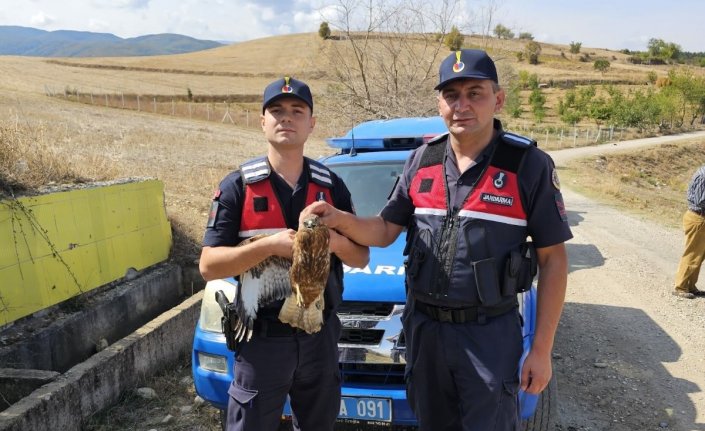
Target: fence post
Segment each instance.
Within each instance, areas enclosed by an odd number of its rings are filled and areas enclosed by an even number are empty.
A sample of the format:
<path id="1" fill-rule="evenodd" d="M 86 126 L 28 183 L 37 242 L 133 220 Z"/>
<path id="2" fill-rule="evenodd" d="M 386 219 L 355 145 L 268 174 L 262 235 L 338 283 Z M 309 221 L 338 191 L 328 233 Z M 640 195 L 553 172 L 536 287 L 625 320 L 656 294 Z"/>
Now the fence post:
<path id="1" fill-rule="evenodd" d="M 562 128 L 560 132 L 559 143 L 559 148 L 563 148 L 562 147 L 563 134 L 564 132 Z"/>
<path id="2" fill-rule="evenodd" d="M 546 139 L 545 137 L 546 144 L 545 142 L 546 147 L 548 146 L 549 142 L 549 132 L 547 128 L 546 130 Z"/>
<path id="3" fill-rule="evenodd" d="M 232 117 L 229 112 L 229 104 L 228 104 L 225 102 L 223 102 L 226 110 L 222 120 L 221 121 L 222 124 L 224 122 L 227 117 L 233 125 L 234 123 L 235 125 L 234 119 L 233 121 Z"/>
<path id="4" fill-rule="evenodd" d="M 153 97 L 153 112 L 156 113 L 156 97 Z"/>
<path id="5" fill-rule="evenodd" d="M 124 94 L 125 93 L 121 92 L 121 96 L 122 106 L 123 110 L 125 107 Z"/>
<path id="6" fill-rule="evenodd" d="M 93 93 L 91 92 L 90 94 L 91 104 L 94 104 Z"/>
<path id="7" fill-rule="evenodd" d="M 578 126 L 574 125 L 574 132 L 573 147 L 575 148 L 577 144 L 577 127 Z"/>
<path id="8" fill-rule="evenodd" d="M 138 113 L 141 109 L 140 102 L 140 97 L 141 96 L 137 95 L 137 107 Z"/>

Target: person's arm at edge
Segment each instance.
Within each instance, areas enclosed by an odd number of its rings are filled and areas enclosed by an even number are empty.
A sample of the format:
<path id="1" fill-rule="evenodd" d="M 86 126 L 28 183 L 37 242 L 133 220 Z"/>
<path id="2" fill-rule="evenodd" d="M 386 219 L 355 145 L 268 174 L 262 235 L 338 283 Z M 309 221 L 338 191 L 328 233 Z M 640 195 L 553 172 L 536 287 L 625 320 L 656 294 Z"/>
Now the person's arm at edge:
<path id="1" fill-rule="evenodd" d="M 239 275 L 269 257 L 275 255 L 291 259 L 294 231 L 290 229 L 265 237 L 242 246 L 219 246 L 215 247 L 203 246 L 199 264 L 199 269 L 203 278 L 207 281 Z"/>
<path id="2" fill-rule="evenodd" d="M 555 335 L 564 304 L 567 282 L 567 255 L 564 242 L 555 245 L 537 249 L 539 268 L 536 329 L 531 349 L 522 367 L 521 380 L 521 389 L 528 393 L 538 394 L 547 386 L 552 376 L 551 355 Z"/>
<path id="3" fill-rule="evenodd" d="M 313 213 L 318 215 L 327 226 L 336 230 L 359 245 L 385 247 L 393 243 L 402 231 L 404 227 L 384 220 L 381 216 L 362 218 L 348 212 L 342 211 L 337 209 L 323 201 L 319 201 L 312 204 L 305 208 L 300 217 Z"/>
<path id="4" fill-rule="evenodd" d="M 339 259 L 349 267 L 360 268 L 364 268 L 369 262 L 369 248 L 366 246 L 362 246 L 354 242 L 345 236 L 330 228 L 330 251 L 336 255 Z"/>

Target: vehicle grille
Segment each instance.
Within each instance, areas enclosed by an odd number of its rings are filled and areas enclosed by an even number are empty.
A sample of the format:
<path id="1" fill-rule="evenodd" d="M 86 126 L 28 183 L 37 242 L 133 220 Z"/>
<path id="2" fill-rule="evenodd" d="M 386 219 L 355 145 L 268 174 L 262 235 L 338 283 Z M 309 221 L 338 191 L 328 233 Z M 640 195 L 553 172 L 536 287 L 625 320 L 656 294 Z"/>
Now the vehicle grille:
<path id="1" fill-rule="evenodd" d="M 404 385 L 404 374 L 405 364 L 382 364 L 360 363 L 340 363 L 341 374 L 344 382 L 353 383 L 381 384 L 390 385 L 388 384 Z"/>
<path id="2" fill-rule="evenodd" d="M 391 315 L 395 305 L 391 303 L 367 302 L 344 301 L 337 310 L 337 314 L 343 319 L 349 316 L 364 316 L 367 318 L 374 316 L 375 317 L 388 317 Z"/>
<path id="3" fill-rule="evenodd" d="M 370 329 L 363 329 L 343 328 L 339 342 L 341 344 L 356 345 L 354 344 L 373 345 L 379 345 L 384 334 L 384 330 Z"/>

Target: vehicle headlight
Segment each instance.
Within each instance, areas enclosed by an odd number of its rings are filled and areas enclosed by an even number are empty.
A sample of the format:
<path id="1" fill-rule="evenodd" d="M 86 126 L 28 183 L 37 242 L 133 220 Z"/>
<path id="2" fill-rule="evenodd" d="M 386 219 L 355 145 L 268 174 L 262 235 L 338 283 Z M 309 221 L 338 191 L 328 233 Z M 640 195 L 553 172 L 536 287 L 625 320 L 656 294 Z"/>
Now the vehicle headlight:
<path id="1" fill-rule="evenodd" d="M 228 369 L 227 364 L 227 358 L 223 356 L 219 355 L 213 355 L 205 353 L 199 352 L 198 353 L 199 366 L 204 369 L 220 373 L 227 374 Z"/>
<path id="2" fill-rule="evenodd" d="M 223 313 L 215 298 L 215 292 L 221 289 L 230 302 L 236 297 L 237 282 L 233 279 L 221 279 L 208 282 L 205 287 L 202 302 L 199 323 L 200 329 L 205 331 L 222 333 L 221 320 Z"/>

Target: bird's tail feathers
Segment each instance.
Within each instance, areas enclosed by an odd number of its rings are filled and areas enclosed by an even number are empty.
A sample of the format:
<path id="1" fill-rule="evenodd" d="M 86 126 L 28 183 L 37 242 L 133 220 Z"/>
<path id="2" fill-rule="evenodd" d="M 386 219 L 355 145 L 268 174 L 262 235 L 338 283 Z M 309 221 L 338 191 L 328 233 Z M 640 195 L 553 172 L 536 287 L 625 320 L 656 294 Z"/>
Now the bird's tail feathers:
<path id="1" fill-rule="evenodd" d="M 321 293 L 317 299 L 307 308 L 300 307 L 297 303 L 297 298 L 295 294 L 290 295 L 285 301 L 279 313 L 279 320 L 292 326 L 292 327 L 299 328 L 310 334 L 319 332 L 323 324 L 323 314 L 324 304 L 323 293 Z"/>

